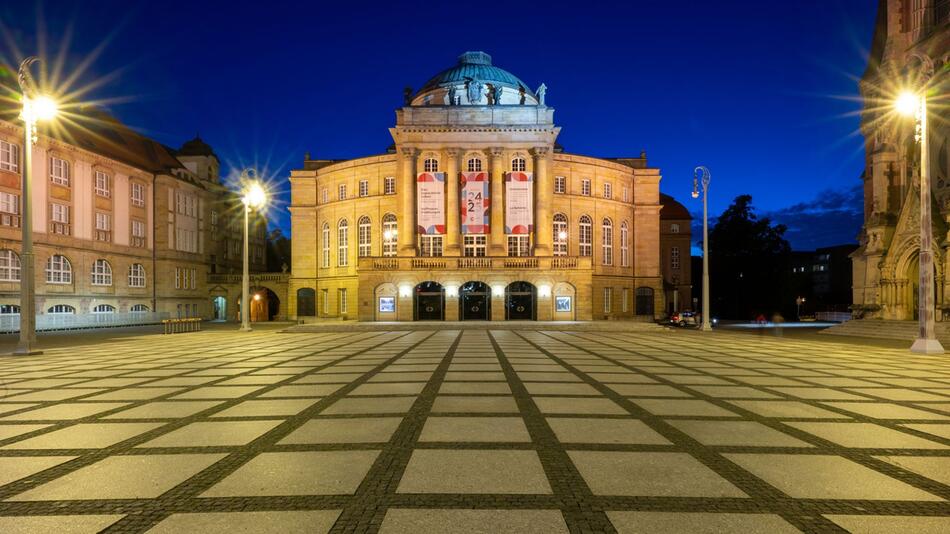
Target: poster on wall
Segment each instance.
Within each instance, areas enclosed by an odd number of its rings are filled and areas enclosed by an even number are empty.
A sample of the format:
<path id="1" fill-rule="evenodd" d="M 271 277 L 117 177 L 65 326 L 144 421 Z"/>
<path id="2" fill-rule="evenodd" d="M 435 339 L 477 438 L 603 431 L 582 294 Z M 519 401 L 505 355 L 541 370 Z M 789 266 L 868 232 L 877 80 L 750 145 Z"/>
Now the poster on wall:
<path id="1" fill-rule="evenodd" d="M 490 234 L 490 184 L 487 172 L 461 172 L 460 177 L 460 221 L 462 234 Z"/>
<path id="2" fill-rule="evenodd" d="M 509 172 L 505 178 L 505 234 L 529 234 L 533 228 L 533 173 L 521 172 Z"/>
<path id="3" fill-rule="evenodd" d="M 424 235 L 445 235 L 445 214 L 444 210 L 445 202 L 444 194 L 445 174 L 436 172 L 424 172 L 417 175 L 417 217 L 418 233 Z"/>
<path id="4" fill-rule="evenodd" d="M 555 299 L 555 308 L 556 312 L 570 312 L 572 307 L 572 298 L 569 296 L 557 296 Z"/>
<path id="5" fill-rule="evenodd" d="M 395 313 L 395 297 L 379 297 L 379 306 L 378 308 L 380 313 Z"/>

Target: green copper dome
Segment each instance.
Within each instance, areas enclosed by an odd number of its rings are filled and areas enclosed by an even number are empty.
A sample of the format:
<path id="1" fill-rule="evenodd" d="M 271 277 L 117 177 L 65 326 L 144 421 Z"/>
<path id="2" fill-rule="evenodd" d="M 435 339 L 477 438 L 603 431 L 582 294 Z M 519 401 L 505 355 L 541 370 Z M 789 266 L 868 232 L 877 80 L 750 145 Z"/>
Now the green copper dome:
<path id="1" fill-rule="evenodd" d="M 463 83 L 470 80 L 477 80 L 483 83 L 500 84 L 515 88 L 524 87 L 528 94 L 533 94 L 532 90 L 518 78 L 506 70 L 493 66 L 491 56 L 485 52 L 477 51 L 470 51 L 462 54 L 458 57 L 458 64 L 439 73 L 432 78 L 418 91 L 417 95 L 422 94 L 442 86 Z"/>

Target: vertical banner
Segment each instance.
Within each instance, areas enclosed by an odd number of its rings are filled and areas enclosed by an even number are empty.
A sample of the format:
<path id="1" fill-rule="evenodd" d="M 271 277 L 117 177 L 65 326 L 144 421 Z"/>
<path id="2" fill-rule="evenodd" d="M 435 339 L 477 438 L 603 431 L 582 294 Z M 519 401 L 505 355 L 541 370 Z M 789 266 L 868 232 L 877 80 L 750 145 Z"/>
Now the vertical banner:
<path id="1" fill-rule="evenodd" d="M 460 221 L 462 234 L 490 234 L 490 183 L 487 172 L 462 172 L 460 176 Z"/>
<path id="2" fill-rule="evenodd" d="M 428 235 L 445 235 L 445 174 L 436 172 L 424 172 L 417 175 L 417 230 L 419 234 Z"/>
<path id="3" fill-rule="evenodd" d="M 505 178 L 505 233 L 510 234 L 529 234 L 533 228 L 533 173 L 519 172 L 509 172 Z"/>

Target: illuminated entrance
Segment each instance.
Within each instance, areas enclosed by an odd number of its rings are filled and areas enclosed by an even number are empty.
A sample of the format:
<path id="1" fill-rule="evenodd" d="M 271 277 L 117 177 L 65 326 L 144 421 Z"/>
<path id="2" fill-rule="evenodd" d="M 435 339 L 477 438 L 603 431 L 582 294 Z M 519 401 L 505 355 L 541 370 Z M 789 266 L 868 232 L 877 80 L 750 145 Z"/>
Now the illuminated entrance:
<path id="1" fill-rule="evenodd" d="M 414 291 L 415 295 L 414 302 L 414 319 L 421 321 L 439 321 L 444 320 L 444 291 L 443 286 L 435 282 L 427 281 L 416 286 Z"/>
<path id="2" fill-rule="evenodd" d="M 471 281 L 464 283 L 460 289 L 460 320 L 490 320 L 491 291 L 488 285 L 482 282 Z"/>
<path id="3" fill-rule="evenodd" d="M 506 320 L 536 320 L 536 287 L 528 282 L 520 281 L 511 283 L 506 287 L 505 302 L 505 306 Z"/>

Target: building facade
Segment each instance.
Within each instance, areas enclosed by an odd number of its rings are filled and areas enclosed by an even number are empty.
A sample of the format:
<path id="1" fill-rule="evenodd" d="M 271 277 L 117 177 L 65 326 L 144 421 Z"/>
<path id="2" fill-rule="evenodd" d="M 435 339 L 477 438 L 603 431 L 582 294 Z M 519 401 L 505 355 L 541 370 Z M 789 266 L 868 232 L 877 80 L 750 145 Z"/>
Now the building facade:
<path id="1" fill-rule="evenodd" d="M 917 318 L 920 235 L 919 179 L 921 156 L 913 119 L 901 117 L 893 112 L 893 103 L 901 89 L 926 87 L 932 101 L 929 107 L 929 154 L 933 223 L 933 250 L 935 273 L 935 316 L 944 319 L 950 310 L 947 270 L 950 265 L 948 230 L 950 226 L 950 168 L 948 107 L 938 100 L 950 92 L 950 78 L 947 74 L 950 61 L 950 2 L 943 0 L 881 0 L 868 68 L 859 84 L 864 102 L 861 127 L 865 139 L 866 165 L 862 178 L 864 187 L 864 224 L 858 237 L 860 246 L 852 255 L 854 316 L 859 317 L 907 320 Z"/>
<path id="2" fill-rule="evenodd" d="M 363 320 L 526 320 L 657 319 L 665 312 L 665 293 L 660 253 L 660 172 L 647 164 L 646 156 L 606 159 L 565 153 L 556 142 L 560 129 L 554 122 L 554 109 L 547 105 L 544 84 L 534 91 L 512 74 L 492 65 L 491 57 L 480 51 L 461 54 L 458 64 L 436 75 L 417 92 L 406 91 L 405 105 L 396 111 L 396 124 L 389 130 L 395 144 L 384 154 L 343 161 L 306 158 L 303 168 L 291 172 L 292 264 L 289 292 L 291 318 L 339 317 Z"/>
<path id="3" fill-rule="evenodd" d="M 691 230 L 692 217 L 686 207 L 669 195 L 661 194 L 660 199 L 662 207 L 660 214 L 660 251 L 666 306 L 666 312 L 670 314 L 693 309 L 692 293 Z"/>
<path id="4" fill-rule="evenodd" d="M 131 131 L 112 117 L 97 109 L 80 109 L 66 121 L 51 124 L 41 129 L 33 149 L 33 216 L 37 314 L 104 314 L 166 311 L 171 317 L 215 317 L 214 286 L 208 283 L 210 272 L 240 272 L 242 265 L 243 214 L 239 198 L 219 182 L 219 161 L 209 146 L 197 138 L 174 150 Z M 22 124 L 13 112 L 0 119 L 0 313 L 19 313 L 21 191 L 23 142 Z M 256 216 L 251 241 L 251 265 L 254 270 L 264 270 L 265 227 L 262 219 Z M 234 318 L 238 309 L 234 305 L 229 317 Z"/>

